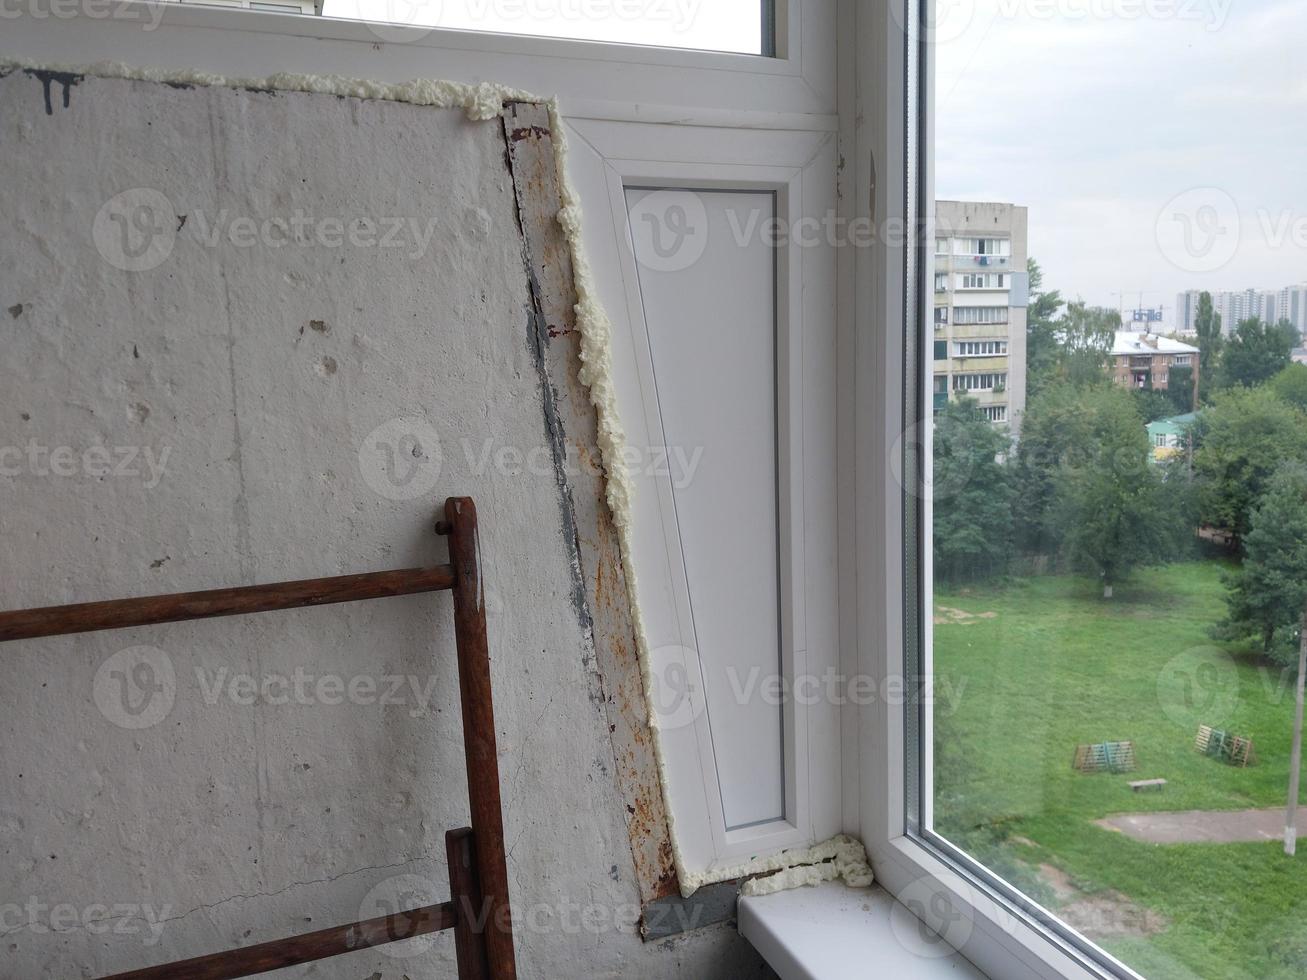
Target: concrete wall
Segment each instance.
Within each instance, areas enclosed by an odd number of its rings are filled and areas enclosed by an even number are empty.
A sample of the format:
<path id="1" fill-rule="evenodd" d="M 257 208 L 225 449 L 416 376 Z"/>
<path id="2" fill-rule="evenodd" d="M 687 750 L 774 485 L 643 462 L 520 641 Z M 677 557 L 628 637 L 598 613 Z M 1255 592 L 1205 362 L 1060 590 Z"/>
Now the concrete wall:
<path id="1" fill-rule="evenodd" d="M 550 444 L 542 376 L 531 344 L 529 286 L 502 128 L 446 110 L 326 97 L 14 73 L 0 80 L 0 139 L 7 148 L 0 235 L 0 606 L 11 608 L 410 566 L 445 560 L 431 523 L 445 495 L 473 495 L 481 515 L 509 866 L 522 976 L 750 976 L 766 969 L 726 924 L 645 945 L 633 931 L 640 901 L 614 761 L 569 541 Z M 435 595 L 7 645 L 0 704 L 0 976 L 87 977 L 303 932 L 446 896 L 442 833 L 468 821 L 449 598 Z M 272 974 L 276 976 L 393 978 L 452 975 L 452 933 Z"/>

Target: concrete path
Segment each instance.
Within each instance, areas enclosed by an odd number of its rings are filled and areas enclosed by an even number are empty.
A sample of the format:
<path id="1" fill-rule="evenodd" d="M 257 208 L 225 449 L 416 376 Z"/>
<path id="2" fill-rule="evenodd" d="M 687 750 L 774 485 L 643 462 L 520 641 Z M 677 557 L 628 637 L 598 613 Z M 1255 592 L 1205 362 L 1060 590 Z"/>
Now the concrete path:
<path id="1" fill-rule="evenodd" d="M 1285 809 L 1280 807 L 1237 811 L 1191 811 L 1120 814 L 1094 821 L 1098 826 L 1124 833 L 1136 839 L 1159 844 L 1252 842 L 1283 840 Z M 1307 807 L 1300 807 L 1297 817 L 1298 833 L 1307 847 Z"/>

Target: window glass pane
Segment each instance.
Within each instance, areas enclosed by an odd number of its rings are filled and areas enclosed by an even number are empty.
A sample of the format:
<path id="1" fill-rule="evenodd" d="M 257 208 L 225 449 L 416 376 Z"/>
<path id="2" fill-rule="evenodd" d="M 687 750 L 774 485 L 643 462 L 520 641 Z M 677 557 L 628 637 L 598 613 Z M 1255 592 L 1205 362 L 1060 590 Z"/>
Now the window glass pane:
<path id="1" fill-rule="evenodd" d="M 1307 8 L 1300 0 L 1197 0 L 1193 3 L 1016 3 L 938 0 L 924 50 L 934 65 L 935 202 L 935 237 L 922 242 L 920 347 L 933 340 L 936 358 L 923 359 L 916 408 L 932 424 L 931 496 L 924 527 L 920 661 L 933 695 L 913 720 L 931 741 L 919 782 L 922 834 L 948 841 L 1110 955 L 1147 977 L 1254 978 L 1307 976 L 1307 850 L 1297 855 L 1286 804 L 1296 800 L 1295 705 L 1307 586 L 1307 199 L 1302 178 L 1307 126 L 1302 54 Z"/>
<path id="2" fill-rule="evenodd" d="M 367 21 L 385 41 L 417 40 L 431 27 L 729 52 L 772 55 L 774 47 L 774 4 L 768 0 L 518 0 L 324 0 L 323 16 Z"/>

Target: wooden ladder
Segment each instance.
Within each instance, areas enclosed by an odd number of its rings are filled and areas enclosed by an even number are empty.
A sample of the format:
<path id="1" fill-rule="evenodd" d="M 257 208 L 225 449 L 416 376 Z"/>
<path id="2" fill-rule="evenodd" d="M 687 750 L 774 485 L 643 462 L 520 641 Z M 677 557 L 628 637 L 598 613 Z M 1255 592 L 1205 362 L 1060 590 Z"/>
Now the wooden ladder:
<path id="1" fill-rule="evenodd" d="M 465 980 L 514 980 L 516 972 L 505 854 L 477 518 L 472 499 L 448 498 L 435 531 L 449 538 L 449 564 L 443 565 L 252 586 L 0 612 L 0 642 L 287 609 L 447 590 L 452 593 L 471 825 L 445 834 L 451 901 L 305 934 L 113 975 L 106 980 L 230 980 L 453 928 L 459 977 Z"/>

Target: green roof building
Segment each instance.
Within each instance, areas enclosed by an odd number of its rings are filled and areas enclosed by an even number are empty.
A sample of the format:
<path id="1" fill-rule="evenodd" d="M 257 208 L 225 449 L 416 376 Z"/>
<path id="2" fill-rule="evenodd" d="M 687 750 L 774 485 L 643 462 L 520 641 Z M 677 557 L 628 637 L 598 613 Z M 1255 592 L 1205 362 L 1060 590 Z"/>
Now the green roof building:
<path id="1" fill-rule="evenodd" d="M 1159 461 L 1164 460 L 1176 455 L 1186 447 L 1188 442 L 1188 434 L 1198 415 L 1192 412 L 1181 415 L 1155 421 L 1147 424 L 1146 428 L 1152 445 L 1154 458 Z"/>

